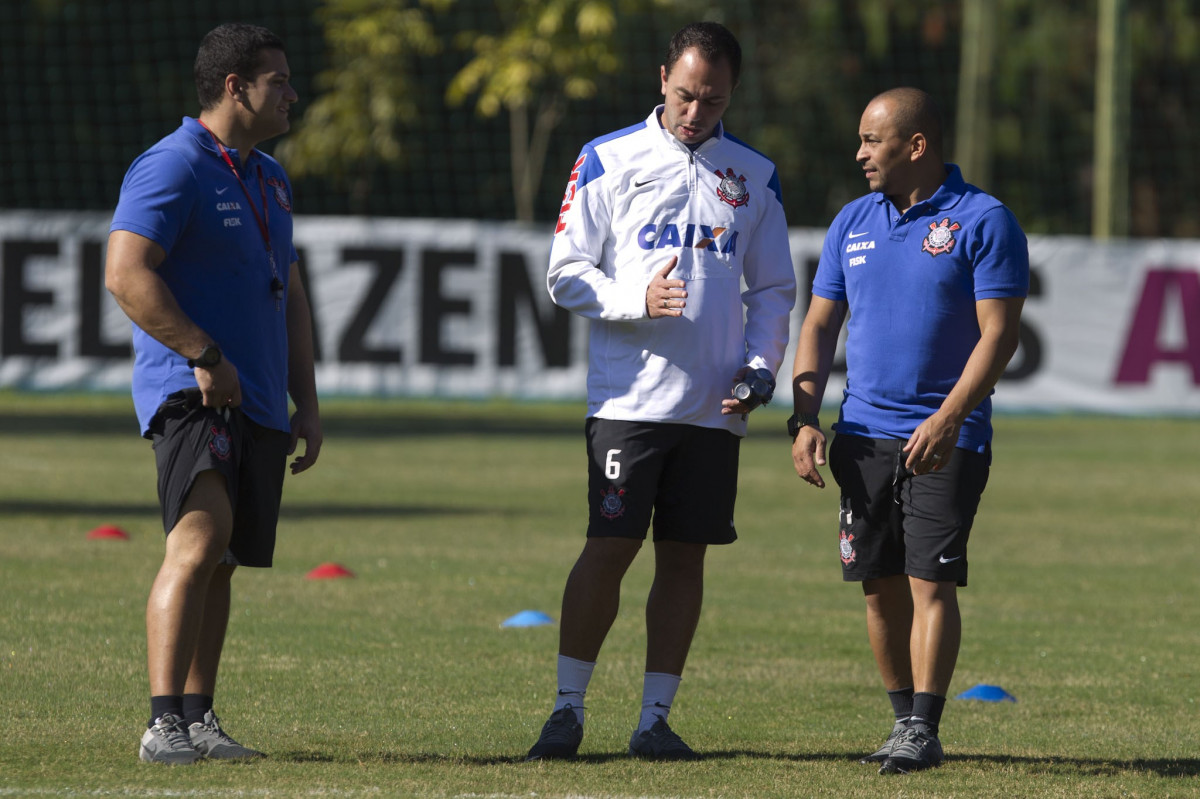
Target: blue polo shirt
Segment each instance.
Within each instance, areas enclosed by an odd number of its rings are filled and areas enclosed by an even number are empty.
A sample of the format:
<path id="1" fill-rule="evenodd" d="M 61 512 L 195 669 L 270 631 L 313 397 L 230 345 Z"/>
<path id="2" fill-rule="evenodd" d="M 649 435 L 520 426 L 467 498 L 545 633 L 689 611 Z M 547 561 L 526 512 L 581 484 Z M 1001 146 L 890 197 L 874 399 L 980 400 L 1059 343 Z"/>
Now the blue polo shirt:
<path id="1" fill-rule="evenodd" d="M 901 214 L 883 194 L 876 191 L 845 206 L 829 227 L 813 287 L 814 295 L 848 304 L 846 355 L 847 382 L 836 432 L 879 438 L 907 439 L 923 421 L 937 411 L 959 378 L 980 336 L 975 302 L 985 299 L 1027 296 L 1029 282 L 1028 241 L 1012 213 L 996 199 L 964 181 L 958 166 L 948 164 L 946 180 L 933 196 Z M 981 452 L 992 437 L 990 396 L 974 409 L 963 424 L 957 446 Z"/>
<path id="2" fill-rule="evenodd" d="M 292 189 L 283 168 L 273 159 L 255 149 L 241 166 L 237 150 L 227 150 L 242 178 L 241 183 L 221 156 L 211 135 L 196 119 L 185 117 L 180 127 L 137 158 L 126 173 L 110 230 L 127 230 L 155 241 L 167 254 L 158 271 L 185 314 L 214 339 L 227 359 L 237 366 L 246 416 L 261 425 L 283 431 L 290 431 L 287 394 L 287 355 L 286 298 L 290 267 L 298 258 L 293 244 Z M 160 403 L 172 392 L 197 386 L 185 359 L 133 325 L 133 400 L 143 435 Z M 271 264 L 251 203 L 269 227 L 275 269 Z M 283 283 L 282 300 L 272 289 L 273 276 Z"/>

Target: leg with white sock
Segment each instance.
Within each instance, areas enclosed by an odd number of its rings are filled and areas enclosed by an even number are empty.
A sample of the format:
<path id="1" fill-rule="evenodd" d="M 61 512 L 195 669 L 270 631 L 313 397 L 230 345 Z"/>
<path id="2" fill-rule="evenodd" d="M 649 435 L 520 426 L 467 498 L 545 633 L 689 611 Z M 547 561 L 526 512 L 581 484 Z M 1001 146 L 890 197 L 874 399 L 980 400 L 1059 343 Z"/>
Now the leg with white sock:
<path id="1" fill-rule="evenodd" d="M 666 760 L 695 758 L 694 751 L 671 730 L 666 720 L 677 690 L 699 619 L 702 604 L 705 545 L 663 540 L 655 542 L 656 558 L 655 576 L 647 604 L 647 654 L 642 713 L 630 743 L 630 753 L 638 757 Z"/>
<path id="2" fill-rule="evenodd" d="M 584 717 L 584 698 L 599 651 L 616 616 L 619 606 L 620 584 L 625 573 L 643 544 L 637 539 L 589 538 L 568 579 L 563 598 L 558 663 L 558 686 L 553 713 L 543 727 L 538 740 L 527 755 L 527 760 L 574 758 L 582 739 Z"/>
<path id="3" fill-rule="evenodd" d="M 556 712 L 570 706 L 575 712 L 577 720 L 582 725 L 584 721 L 584 698 L 596 663 L 583 661 L 560 654 L 558 658 L 557 668 L 558 686 L 556 701 L 553 710 Z"/>
<path id="4" fill-rule="evenodd" d="M 677 675 L 653 672 L 644 673 L 642 708 L 637 730 L 641 731 L 650 729 L 659 719 L 666 721 L 668 714 L 681 681 L 681 677 Z"/>
<path id="5" fill-rule="evenodd" d="M 603 642 L 619 611 L 620 586 L 625 574 L 642 546 L 642 541 L 633 539 L 607 538 L 589 538 L 570 574 L 564 591 L 560 628 L 558 679 L 558 693 L 554 710 L 559 710 L 568 703 L 563 701 L 563 692 L 578 692 L 578 701 L 569 701 L 577 709 L 579 722 L 583 723 L 583 696 Z"/>

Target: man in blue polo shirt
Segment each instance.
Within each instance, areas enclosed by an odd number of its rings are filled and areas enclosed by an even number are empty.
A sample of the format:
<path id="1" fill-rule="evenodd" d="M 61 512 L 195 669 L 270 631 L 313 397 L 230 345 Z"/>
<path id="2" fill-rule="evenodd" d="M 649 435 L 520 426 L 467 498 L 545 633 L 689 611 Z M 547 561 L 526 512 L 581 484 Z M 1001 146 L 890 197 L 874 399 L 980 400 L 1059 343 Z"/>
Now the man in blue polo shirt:
<path id="1" fill-rule="evenodd" d="M 289 106 L 296 101 L 282 42 L 265 28 L 231 23 L 212 30 L 201 42 L 194 68 L 201 111 L 136 159 L 127 172 L 111 226 L 106 259 L 106 286 L 134 323 L 133 399 L 142 435 L 154 442 L 166 545 L 163 563 L 151 590 L 146 614 L 151 715 L 138 752 L 142 761 L 176 763 L 261 756 L 225 734 L 213 709 L 217 672 L 229 614 L 232 575 L 236 566 L 271 566 L 286 460 L 303 437 L 306 450 L 291 464 L 293 474 L 306 470 L 318 459 L 322 438 L 314 376 L 310 314 L 293 244 L 291 187 L 281 166 L 254 146 L 287 131 Z M 297 408 L 289 420 L 288 394 Z"/>
<path id="2" fill-rule="evenodd" d="M 899 88 L 875 96 L 861 117 L 857 158 L 873 192 L 843 207 L 828 230 L 797 348 L 793 372 L 794 411 L 788 425 L 797 475 L 817 487 L 825 487 L 817 466 L 825 464 L 826 439 L 817 418 L 842 324 L 848 315 L 846 349 L 847 381 L 828 464 L 841 490 L 838 543 L 844 579 L 864 585 L 869 640 L 896 720 L 885 744 L 862 762 L 880 763 L 880 773 L 905 773 L 941 765 L 944 756 L 937 732 L 959 649 L 961 626 L 956 589 L 967 584 L 967 541 L 991 465 L 991 392 L 1016 349 L 1021 311 L 1029 283 L 1027 241 L 1012 213 L 997 200 L 965 182 L 958 167 L 943 162 L 942 120 L 932 97 L 917 89 Z"/>

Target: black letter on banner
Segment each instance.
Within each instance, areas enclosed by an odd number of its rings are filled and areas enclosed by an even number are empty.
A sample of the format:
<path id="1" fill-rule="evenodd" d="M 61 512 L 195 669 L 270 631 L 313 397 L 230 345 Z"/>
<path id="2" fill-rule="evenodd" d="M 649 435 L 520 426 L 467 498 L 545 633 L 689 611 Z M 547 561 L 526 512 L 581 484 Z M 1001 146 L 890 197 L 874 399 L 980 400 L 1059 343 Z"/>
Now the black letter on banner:
<path id="1" fill-rule="evenodd" d="M 441 326 L 444 318 L 453 314 L 470 315 L 471 303 L 469 299 L 448 299 L 440 293 L 442 272 L 456 264 L 467 264 L 474 267 L 474 251 L 455 251 L 425 251 L 422 256 L 421 305 L 422 318 L 421 329 L 420 362 L 439 365 L 474 365 L 476 358 L 473 352 L 447 350 L 442 347 L 441 336 Z"/>
<path id="2" fill-rule="evenodd" d="M 498 291 L 499 312 L 498 363 L 502 366 L 514 366 L 516 360 L 517 304 L 519 299 L 531 312 L 531 318 L 536 327 L 545 363 L 549 367 L 565 367 L 569 365 L 571 314 L 564 309 L 552 304 L 548 318 L 539 311 L 523 254 L 506 252 L 500 254 L 500 269 Z"/>
<path id="3" fill-rule="evenodd" d="M 1019 326 L 1019 344 L 1017 352 L 1000 379 L 1004 381 L 1018 381 L 1027 379 L 1037 373 L 1040 368 L 1043 356 L 1042 344 L 1038 332 L 1023 319 Z M 1040 272 L 1031 267 L 1028 297 L 1040 297 L 1043 293 Z"/>
<path id="4" fill-rule="evenodd" d="M 0 332 L 0 353 L 6 356 L 58 357 L 58 344 L 27 341 L 24 337 L 24 311 L 27 306 L 48 305 L 53 304 L 53 293 L 49 291 L 32 291 L 25 287 L 24 276 L 26 260 L 34 256 L 57 256 L 60 250 L 56 241 L 33 241 L 11 240 L 3 243 L 3 320 Z"/>
<path id="5" fill-rule="evenodd" d="M 316 316 L 316 304 L 311 287 L 311 283 L 305 263 L 305 252 L 303 248 L 297 247 L 298 260 L 297 267 L 301 284 L 305 290 L 309 305 L 312 342 L 314 362 L 323 362 L 321 341 Z"/>
<path id="6" fill-rule="evenodd" d="M 128 359 L 132 354 L 132 345 L 128 343 L 107 343 L 102 340 L 102 299 L 105 293 L 103 287 L 104 280 L 101 243 L 92 241 L 82 243 L 80 279 L 79 286 L 80 308 L 79 351 L 82 356 L 103 358 Z"/>
<path id="7" fill-rule="evenodd" d="M 402 355 L 401 348 L 369 349 L 363 339 L 383 304 L 389 291 L 400 275 L 403 267 L 403 251 L 383 249 L 345 249 L 342 254 L 343 263 L 364 261 L 373 263 L 377 266 L 376 279 L 365 294 L 362 304 L 345 331 L 339 347 L 339 361 L 344 363 L 357 362 L 380 363 L 401 362 Z"/>
<path id="8" fill-rule="evenodd" d="M 799 282 L 798 289 L 799 295 L 799 299 L 806 303 L 810 303 L 811 299 L 812 288 L 819 265 L 819 257 L 810 256 L 805 259 L 805 280 Z"/>

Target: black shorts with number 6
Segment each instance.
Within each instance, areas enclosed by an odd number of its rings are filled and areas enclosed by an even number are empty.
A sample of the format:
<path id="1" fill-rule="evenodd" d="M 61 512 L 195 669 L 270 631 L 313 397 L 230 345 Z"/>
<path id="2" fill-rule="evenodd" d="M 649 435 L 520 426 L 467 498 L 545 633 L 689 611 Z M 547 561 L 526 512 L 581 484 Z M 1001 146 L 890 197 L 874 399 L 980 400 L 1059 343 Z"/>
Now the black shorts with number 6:
<path id="1" fill-rule="evenodd" d="M 737 539 L 733 518 L 736 495 L 740 438 L 727 431 L 684 424 L 621 421 L 589 418 L 585 427 L 589 465 L 589 537 L 619 537 L 644 539 L 653 519 L 653 539 L 706 544 L 728 544 Z"/>
<path id="2" fill-rule="evenodd" d="M 838 434 L 830 445 L 829 466 L 841 490 L 838 543 L 844 581 L 861 581 L 905 574 L 934 582 L 952 581 L 963 587 L 967 584 L 967 545 L 972 525 L 990 470 L 990 445 L 983 453 L 957 448 L 943 469 L 915 476 L 906 466 L 905 440 L 872 438 Z"/>

